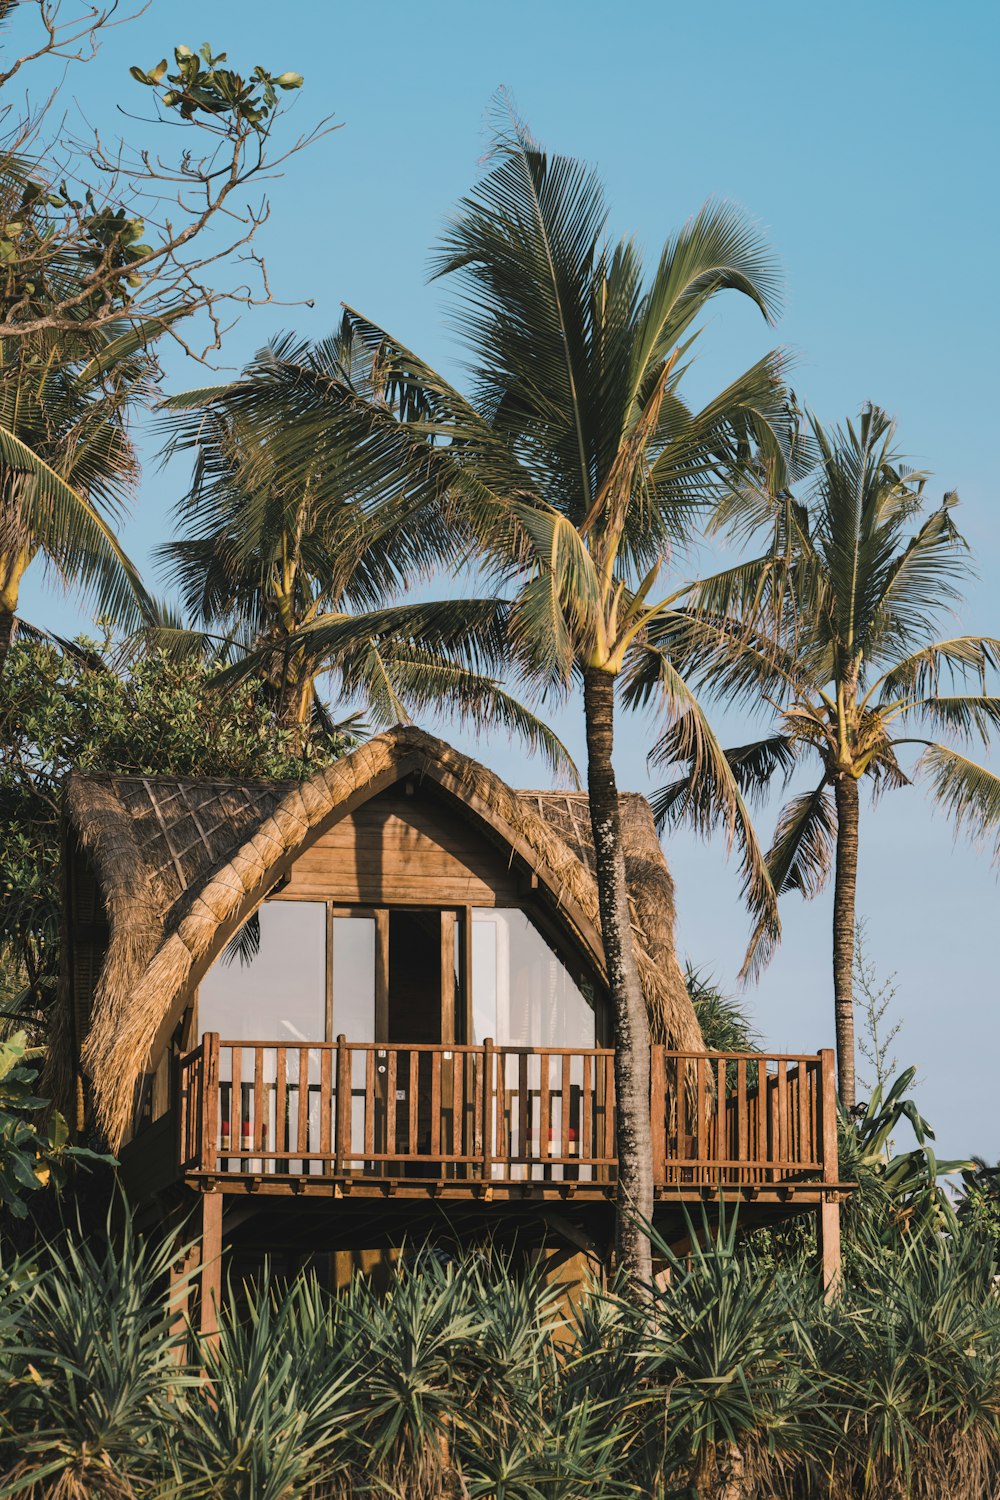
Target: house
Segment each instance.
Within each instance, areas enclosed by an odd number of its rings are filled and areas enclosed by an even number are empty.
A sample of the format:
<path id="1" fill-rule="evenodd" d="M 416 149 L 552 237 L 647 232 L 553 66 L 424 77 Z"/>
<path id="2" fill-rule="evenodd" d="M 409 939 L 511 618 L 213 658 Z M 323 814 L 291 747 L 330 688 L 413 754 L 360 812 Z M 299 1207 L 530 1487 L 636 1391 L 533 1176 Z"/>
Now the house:
<path id="1" fill-rule="evenodd" d="M 479 764 L 416 728 L 385 732 L 302 783 L 256 783 L 73 774 L 65 813 L 66 961 L 49 1087 L 121 1153 L 123 1175 L 141 1214 L 165 1222 L 193 1209 L 201 1243 L 202 1317 L 208 1327 L 223 1240 L 237 1259 L 335 1251 L 350 1258 L 436 1233 L 550 1239 L 599 1259 L 611 1242 L 615 1200 L 614 1059 L 586 795 L 578 792 L 516 792 Z M 750 1223 L 814 1211 L 821 1227 L 825 1276 L 835 1274 L 838 1254 L 836 1118 L 832 1053 L 790 1057 L 706 1054 L 674 950 L 673 886 L 645 799 L 625 794 L 621 805 L 638 961 L 654 1039 L 650 1100 L 658 1228 L 675 1243 L 684 1235 L 685 1207 L 738 1201 Z"/>

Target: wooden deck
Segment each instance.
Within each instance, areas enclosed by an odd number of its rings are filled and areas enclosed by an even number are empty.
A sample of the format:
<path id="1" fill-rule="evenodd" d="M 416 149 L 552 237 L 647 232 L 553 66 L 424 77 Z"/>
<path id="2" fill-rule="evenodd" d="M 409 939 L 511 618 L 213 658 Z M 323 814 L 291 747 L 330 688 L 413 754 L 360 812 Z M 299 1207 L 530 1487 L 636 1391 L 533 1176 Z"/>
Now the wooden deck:
<path id="1" fill-rule="evenodd" d="M 346 1041 L 292 1045 L 266 1041 L 228 1041 L 210 1033 L 179 1065 L 179 1173 L 191 1187 L 228 1193 L 469 1199 L 613 1199 L 616 1195 L 614 1053 L 609 1049 L 562 1049 L 501 1046 L 397 1046 Z M 693 1054 L 655 1047 L 652 1056 L 651 1113 L 655 1188 L 658 1200 L 699 1201 L 721 1197 L 789 1205 L 824 1204 L 838 1193 L 835 1075 L 832 1051 L 809 1055 Z"/>

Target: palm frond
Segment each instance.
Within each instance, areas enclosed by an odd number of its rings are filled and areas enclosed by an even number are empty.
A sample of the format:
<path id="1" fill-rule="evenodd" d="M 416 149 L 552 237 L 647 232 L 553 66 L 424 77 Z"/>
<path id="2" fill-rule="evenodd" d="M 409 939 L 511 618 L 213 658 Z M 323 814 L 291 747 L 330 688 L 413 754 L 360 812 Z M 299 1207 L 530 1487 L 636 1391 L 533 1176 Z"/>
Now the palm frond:
<path id="1" fill-rule="evenodd" d="M 962 636 L 929 643 L 895 663 L 873 687 L 878 693 L 880 702 L 884 703 L 905 695 L 929 696 L 938 692 L 943 674 L 947 672 L 951 681 L 967 679 L 969 675 L 975 676 L 985 689 L 987 673 L 1000 671 L 1000 639 L 987 636 Z"/>
<path id="2" fill-rule="evenodd" d="M 735 204 L 712 199 L 667 242 L 647 292 L 637 330 L 634 358 L 635 375 L 640 380 L 652 364 L 667 358 L 712 295 L 724 290 L 735 290 L 752 299 L 769 322 L 774 322 L 780 310 L 781 278 L 779 267 L 761 232 Z"/>
<path id="3" fill-rule="evenodd" d="M 947 731 L 965 741 L 977 739 L 984 745 L 990 744 L 991 731 L 1000 728 L 1000 698 L 983 695 L 936 695 L 908 703 L 900 712 L 901 720 L 917 717 L 925 720 L 938 731 Z"/>
<path id="4" fill-rule="evenodd" d="M 92 594 L 100 611 L 126 626 L 137 625 L 150 606 L 138 570 L 126 555 L 108 521 L 81 491 L 68 482 L 20 437 L 6 427 L 0 426 L 0 465 L 24 478 L 18 487 L 16 525 L 62 577 L 74 581 Z"/>
<path id="5" fill-rule="evenodd" d="M 742 896 L 753 917 L 776 943 L 781 935 L 776 893 L 742 792 L 741 775 L 752 784 L 754 765 L 758 774 L 767 763 L 780 767 L 786 754 L 785 748 L 758 749 L 756 760 L 749 747 L 738 769 L 730 763 L 697 699 L 664 655 L 660 665 L 660 694 L 672 722 L 651 753 L 655 764 L 685 764 L 688 770 L 681 784 L 674 783 L 650 798 L 658 828 L 685 822 L 705 838 L 721 826 L 731 846 L 734 837 L 741 851 Z"/>
<path id="6" fill-rule="evenodd" d="M 795 890 L 810 900 L 824 888 L 832 867 L 837 831 L 836 809 L 832 791 L 824 777 L 816 789 L 791 799 L 779 816 L 774 839 L 766 857 L 773 885 L 779 896 Z M 748 946 L 740 976 L 756 974 L 767 964 L 774 950 L 773 935 L 765 924 L 758 924 Z"/>
<path id="7" fill-rule="evenodd" d="M 946 746 L 936 743 L 927 747 L 918 760 L 914 773 L 928 779 L 934 797 L 952 821 L 957 832 L 964 832 L 980 845 L 993 841 L 991 854 L 994 861 L 1000 860 L 1000 776 Z"/>

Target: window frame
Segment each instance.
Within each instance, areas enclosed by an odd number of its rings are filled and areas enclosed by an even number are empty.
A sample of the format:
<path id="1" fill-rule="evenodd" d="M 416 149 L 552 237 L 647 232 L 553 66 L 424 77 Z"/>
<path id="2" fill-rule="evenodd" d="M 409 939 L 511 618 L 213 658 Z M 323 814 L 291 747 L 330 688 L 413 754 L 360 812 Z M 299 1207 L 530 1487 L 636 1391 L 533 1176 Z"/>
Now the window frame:
<path id="1" fill-rule="evenodd" d="M 372 917 L 376 922 L 374 1032 L 376 1045 L 388 1045 L 389 917 L 392 910 L 421 910 L 439 913 L 442 930 L 442 999 L 441 1032 L 443 1046 L 466 1044 L 473 1033 L 472 984 L 472 927 L 474 910 L 487 910 L 485 903 L 437 906 L 424 900 L 394 901 L 379 906 L 371 903 L 346 903 L 334 896 L 294 896 L 279 889 L 264 899 L 269 902 L 302 902 L 326 907 L 325 939 L 326 943 L 324 1013 L 324 1037 L 315 1039 L 317 1043 L 335 1043 L 333 979 L 333 924 L 335 917 Z M 591 990 L 594 1000 L 596 1046 L 606 1046 L 611 1033 L 610 1012 L 606 983 L 560 929 L 560 925 L 538 902 L 502 900 L 492 903 L 493 909 L 521 911 L 561 962 L 576 985 Z M 445 963 L 445 929 L 455 922 L 448 944 L 453 947 L 457 933 L 459 993 L 446 979 L 452 968 Z M 200 1038 L 203 1033 L 199 1011 L 199 990 L 195 991 L 192 1004 L 193 1012 L 189 1035 Z"/>

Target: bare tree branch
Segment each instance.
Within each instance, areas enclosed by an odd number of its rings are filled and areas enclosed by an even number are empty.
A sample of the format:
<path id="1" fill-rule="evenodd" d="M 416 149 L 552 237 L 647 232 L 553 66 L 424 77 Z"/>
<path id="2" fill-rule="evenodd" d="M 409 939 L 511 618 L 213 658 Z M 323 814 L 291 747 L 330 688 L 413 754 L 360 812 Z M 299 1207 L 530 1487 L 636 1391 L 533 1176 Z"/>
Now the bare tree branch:
<path id="1" fill-rule="evenodd" d="M 182 45 L 174 48 L 175 72 L 164 59 L 149 71 L 133 66 L 131 76 L 152 93 L 155 113 L 142 124 L 185 132 L 177 155 L 106 141 L 94 126 L 81 139 L 45 123 L 59 90 L 40 108 L 13 121 L 0 142 L 0 339 L 50 332 L 86 334 L 123 321 L 154 334 L 167 332 L 184 351 L 202 361 L 219 346 L 227 326 L 223 304 L 260 305 L 274 301 L 263 258 L 250 245 L 271 211 L 264 188 L 293 157 L 337 128 L 327 116 L 275 153 L 271 140 L 287 94 L 303 83 L 298 73 L 273 74 L 259 64 L 244 78 L 206 45 L 197 54 Z M 71 49 L 110 24 L 118 4 L 89 8 L 72 22 L 58 23 L 61 0 L 19 0 L 37 10 L 44 34 L 38 48 L 16 60 L 0 79 L 11 77 L 24 63 L 46 55 L 80 58 L 93 54 Z M 195 349 L 177 329 L 178 314 L 206 313 L 211 334 L 203 349 Z M 219 285 L 214 272 L 235 262 L 246 279 Z M 15 7 L 0 0 L 0 26 Z M 11 117 L 14 106 L 0 107 L 0 120 Z"/>

